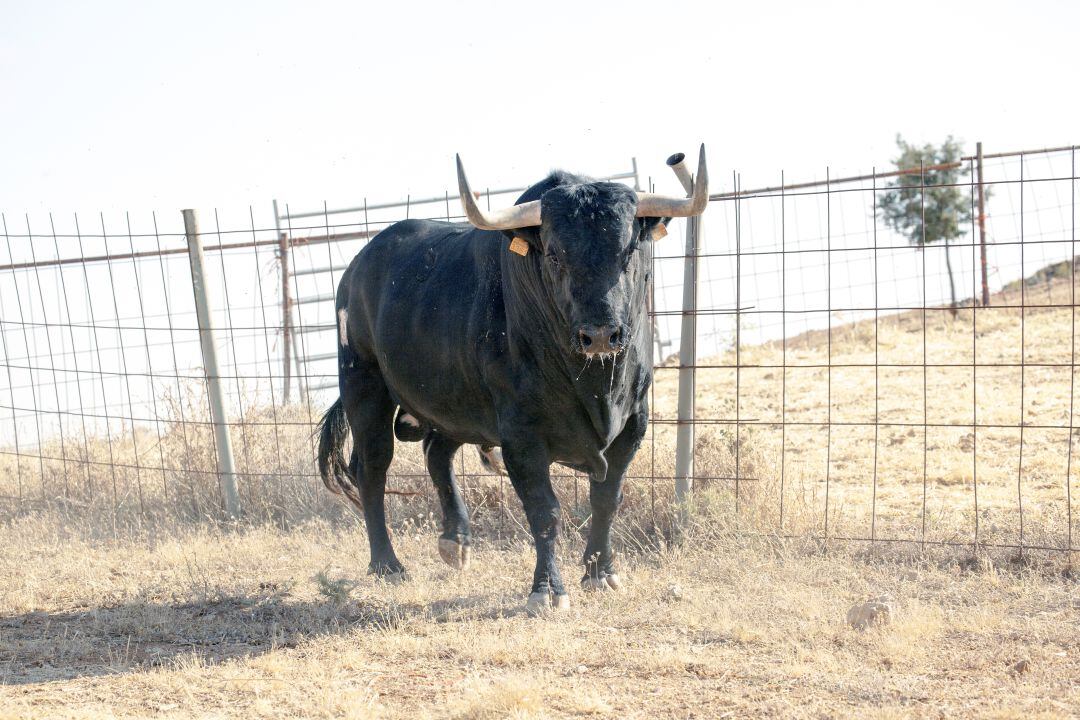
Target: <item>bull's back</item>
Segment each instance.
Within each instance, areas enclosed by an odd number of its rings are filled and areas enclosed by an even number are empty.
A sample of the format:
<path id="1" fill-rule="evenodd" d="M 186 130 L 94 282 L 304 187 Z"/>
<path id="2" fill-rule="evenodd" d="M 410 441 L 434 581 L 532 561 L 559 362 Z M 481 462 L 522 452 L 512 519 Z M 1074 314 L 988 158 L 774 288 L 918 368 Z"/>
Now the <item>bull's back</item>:
<path id="1" fill-rule="evenodd" d="M 346 300 L 348 339 L 355 352 L 376 362 L 395 400 L 409 411 L 462 441 L 494 441 L 495 416 L 485 379 L 487 346 L 493 338 L 502 337 L 501 283 L 496 252 L 497 240 L 466 225 L 426 221 L 403 221 L 383 231 L 357 255 L 343 280 L 337 303 Z"/>

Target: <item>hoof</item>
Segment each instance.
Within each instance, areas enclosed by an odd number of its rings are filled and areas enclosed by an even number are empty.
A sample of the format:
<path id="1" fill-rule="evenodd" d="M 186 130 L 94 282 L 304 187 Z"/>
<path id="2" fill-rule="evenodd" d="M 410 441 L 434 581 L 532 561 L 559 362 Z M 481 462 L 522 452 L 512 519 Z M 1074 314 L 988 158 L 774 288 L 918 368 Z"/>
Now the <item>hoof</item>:
<path id="1" fill-rule="evenodd" d="M 596 591 L 619 590 L 622 588 L 622 582 L 619 576 L 614 573 L 610 573 L 598 578 L 587 575 L 582 579 L 582 589 L 588 591 Z"/>
<path id="2" fill-rule="evenodd" d="M 553 595 L 548 592 L 532 592 L 529 596 L 526 606 L 526 612 L 533 616 L 540 615 L 553 610 L 564 610 L 570 608 L 569 596 L 565 594 L 559 595 Z"/>
<path id="3" fill-rule="evenodd" d="M 451 539 L 443 538 L 438 539 L 438 548 L 439 554 L 443 561 L 452 567 L 458 570 L 464 570 L 468 568 L 470 564 L 470 547 Z"/>

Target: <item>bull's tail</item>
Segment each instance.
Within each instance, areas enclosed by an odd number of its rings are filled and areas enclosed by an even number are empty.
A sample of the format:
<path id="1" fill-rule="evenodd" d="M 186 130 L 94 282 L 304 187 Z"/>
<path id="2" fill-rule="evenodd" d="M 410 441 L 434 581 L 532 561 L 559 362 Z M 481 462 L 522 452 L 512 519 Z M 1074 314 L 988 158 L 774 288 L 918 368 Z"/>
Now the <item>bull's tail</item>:
<path id="1" fill-rule="evenodd" d="M 340 396 L 321 418 L 317 428 L 319 440 L 318 463 L 320 474 L 327 489 L 335 494 L 344 495 L 353 509 L 363 516 L 363 503 L 351 476 L 352 472 L 345 461 L 343 449 L 349 434 L 349 427 L 343 405 Z"/>
<path id="2" fill-rule="evenodd" d="M 343 448 L 348 437 L 349 429 L 342 401 L 339 397 L 322 417 L 316 430 L 319 435 L 318 466 L 323 481 L 329 491 L 341 494 L 340 484 L 347 479 L 348 469 L 343 453 Z"/>

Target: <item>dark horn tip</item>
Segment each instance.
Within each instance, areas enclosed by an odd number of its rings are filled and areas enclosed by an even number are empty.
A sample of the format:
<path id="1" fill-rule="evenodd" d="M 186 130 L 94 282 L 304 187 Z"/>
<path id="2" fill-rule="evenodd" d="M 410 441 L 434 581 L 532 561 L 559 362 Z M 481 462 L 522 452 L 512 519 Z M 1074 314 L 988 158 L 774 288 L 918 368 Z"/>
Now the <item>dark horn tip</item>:
<path id="1" fill-rule="evenodd" d="M 681 152 L 673 154 L 667 158 L 666 163 L 669 167 L 673 167 L 681 163 L 685 160 L 685 154 Z"/>

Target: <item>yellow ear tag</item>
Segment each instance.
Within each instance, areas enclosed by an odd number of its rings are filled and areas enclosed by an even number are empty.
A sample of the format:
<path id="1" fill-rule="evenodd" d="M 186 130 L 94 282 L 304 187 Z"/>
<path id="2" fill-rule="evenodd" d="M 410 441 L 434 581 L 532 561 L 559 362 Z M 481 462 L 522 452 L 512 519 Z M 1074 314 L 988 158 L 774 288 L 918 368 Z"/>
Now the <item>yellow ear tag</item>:
<path id="1" fill-rule="evenodd" d="M 651 233 L 651 237 L 653 241 L 657 241 L 665 237 L 668 233 L 667 227 L 663 223 L 659 223 L 652 229 Z"/>
<path id="2" fill-rule="evenodd" d="M 529 246 L 527 242 L 518 237 L 514 237 L 510 243 L 509 250 L 521 256 L 526 256 L 529 250 Z"/>

